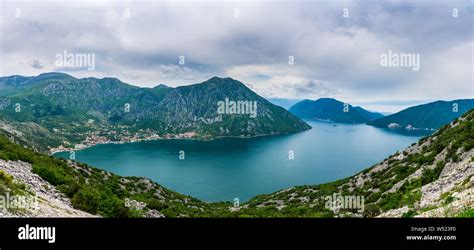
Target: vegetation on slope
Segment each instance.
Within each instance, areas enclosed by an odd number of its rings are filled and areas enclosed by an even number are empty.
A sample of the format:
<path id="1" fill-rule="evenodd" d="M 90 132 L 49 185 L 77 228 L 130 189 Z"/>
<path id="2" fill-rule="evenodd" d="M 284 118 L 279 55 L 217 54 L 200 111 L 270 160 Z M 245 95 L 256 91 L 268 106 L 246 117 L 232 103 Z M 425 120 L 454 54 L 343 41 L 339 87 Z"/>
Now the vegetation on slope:
<path id="1" fill-rule="evenodd" d="M 252 91 L 242 83 L 233 79 L 214 77 L 202 83 L 174 88 L 162 86 L 151 88 L 142 88 L 126 84 L 115 78 L 91 78 L 77 79 L 66 74 L 54 73 L 48 73 L 33 77 L 11 76 L 0 78 L 0 119 L 18 123 L 34 123 L 45 130 L 61 136 L 47 146 L 56 147 L 66 139 L 70 144 L 77 144 L 85 139 L 86 132 L 101 131 L 107 128 L 117 130 L 111 126 L 121 126 L 124 131 L 135 133 L 143 129 L 149 129 L 162 136 L 193 132 L 196 138 L 209 139 L 228 136 L 254 136 L 290 133 L 310 129 L 310 126 L 282 108 L 272 104 Z M 217 114 L 218 103 L 227 99 L 230 101 L 257 102 L 256 117 L 250 118 L 250 114 Z"/>
<path id="2" fill-rule="evenodd" d="M 14 181 L 13 177 L 7 173 L 1 170 L 0 171 L 0 196 L 1 196 L 5 197 L 7 193 L 11 195 L 24 195 L 27 191 L 24 184 Z"/>
<path id="3" fill-rule="evenodd" d="M 474 145 L 474 110 L 472 110 L 451 124 L 445 126 L 433 135 L 422 139 L 403 152 L 392 155 L 382 162 L 351 177 L 326 184 L 298 186 L 270 194 L 260 195 L 239 206 L 234 206 L 230 202 L 207 203 L 169 190 L 145 178 L 135 177 L 122 177 L 79 163 L 40 154 L 10 142 L 5 136 L 0 136 L 0 159 L 30 163 L 34 172 L 56 187 L 70 198 L 74 207 L 90 213 L 111 217 L 154 217 L 162 215 L 169 217 L 315 217 L 356 216 L 373 217 L 390 210 L 407 206 L 411 209 L 405 216 L 413 216 L 421 211 L 414 206 L 420 201 L 422 187 L 437 180 L 447 163 L 457 163 L 464 152 L 472 152 Z M 325 198 L 334 194 L 365 197 L 365 210 L 360 214 L 357 208 L 343 208 L 337 212 L 327 208 Z M 143 209 L 127 205 L 130 199 L 143 205 Z M 458 216 L 472 216 L 472 210 L 468 208 Z M 7 177 L 2 177 L 2 186 L 11 185 Z M 418 176 L 408 178 L 418 171 L 422 173 Z M 445 202 L 452 200 L 448 195 Z M 468 177 L 463 184 L 467 185 Z"/>
<path id="4" fill-rule="evenodd" d="M 314 101 L 310 100 L 304 100 L 297 103 L 290 108 L 289 111 L 296 116 L 302 119 L 313 119 L 344 123 L 364 123 L 384 116 L 381 114 L 368 111 L 358 106 L 356 107 L 331 98 L 321 98 Z"/>
<path id="5" fill-rule="evenodd" d="M 420 201 L 422 187 L 437 180 L 447 163 L 456 163 L 460 160 L 459 156 L 465 152 L 472 152 L 474 145 L 474 110 L 470 110 L 459 120 L 445 126 L 433 135 L 424 138 L 402 153 L 402 158 L 398 153 L 389 157 L 382 162 L 351 177 L 326 184 L 299 186 L 271 194 L 258 196 L 248 202 L 236 214 L 243 216 L 301 217 L 326 216 L 332 216 L 336 214 L 325 206 L 325 198 L 336 193 L 342 196 L 365 196 L 365 208 L 362 216 L 369 217 L 376 216 L 386 211 L 407 206 L 412 209 L 410 214 L 414 215 L 421 211 L 416 211 L 415 205 Z M 341 209 L 337 216 L 361 216 L 355 209 Z M 471 176 L 466 176 L 461 186 L 463 188 L 472 188 L 472 183 L 468 184 Z M 413 175 L 418 169 L 422 173 L 418 176 Z M 416 149 L 420 149 L 417 153 Z"/>
<path id="6" fill-rule="evenodd" d="M 40 154 L 12 143 L 5 136 L 0 136 L 0 159 L 14 161 L 23 161 L 31 164 L 33 172 L 56 187 L 70 198 L 73 206 L 78 209 L 94 214 L 110 217 L 136 217 L 147 216 L 147 211 L 154 210 L 167 217 L 192 216 L 206 216 L 208 205 L 191 197 L 182 195 L 164 188 L 144 178 L 134 177 L 122 177 L 94 168 L 85 165 Z M 147 205 L 141 210 L 126 206 L 126 198 L 139 202 L 143 202 Z M 3 183 L 11 190 L 11 183 L 8 177 L 4 177 Z"/>
<path id="7" fill-rule="evenodd" d="M 15 206 L 11 206 L 9 199 L 9 197 L 18 196 L 25 196 L 33 194 L 27 189 L 26 185 L 16 180 L 10 175 L 4 171 L 0 170 L 0 196 L 2 199 L 2 204 L 5 205 L 5 209 L 9 212 L 17 213 L 21 212 L 21 208 Z"/>

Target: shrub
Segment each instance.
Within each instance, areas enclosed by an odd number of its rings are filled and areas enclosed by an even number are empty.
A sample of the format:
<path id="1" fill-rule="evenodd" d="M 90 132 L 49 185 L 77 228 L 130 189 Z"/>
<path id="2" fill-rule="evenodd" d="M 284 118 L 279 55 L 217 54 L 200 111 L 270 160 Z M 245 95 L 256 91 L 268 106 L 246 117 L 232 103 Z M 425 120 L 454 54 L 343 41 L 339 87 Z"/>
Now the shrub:
<path id="1" fill-rule="evenodd" d="M 416 211 L 412 210 L 410 210 L 408 211 L 402 215 L 402 218 L 411 218 L 415 216 L 417 214 Z"/>
<path id="2" fill-rule="evenodd" d="M 445 165 L 445 162 L 443 161 L 439 161 L 436 163 L 436 167 L 432 169 L 424 169 L 421 178 L 421 182 L 422 186 L 432 182 L 438 179 L 438 178 L 441 173 L 441 172 Z"/>
<path id="3" fill-rule="evenodd" d="M 474 209 L 470 208 L 471 209 L 467 209 L 457 215 L 457 217 L 466 218 L 474 218 Z"/>
<path id="4" fill-rule="evenodd" d="M 372 217 L 374 217 L 380 214 L 381 212 L 380 206 L 374 203 L 369 203 L 371 204 L 367 204 L 364 209 L 363 216 L 367 218 Z"/>
<path id="5" fill-rule="evenodd" d="M 39 165 L 34 165 L 33 167 L 33 171 L 51 184 L 55 186 L 64 184 L 68 184 L 72 182 L 72 177 L 67 174 L 63 169 L 59 168 L 53 168 L 49 166 Z"/>

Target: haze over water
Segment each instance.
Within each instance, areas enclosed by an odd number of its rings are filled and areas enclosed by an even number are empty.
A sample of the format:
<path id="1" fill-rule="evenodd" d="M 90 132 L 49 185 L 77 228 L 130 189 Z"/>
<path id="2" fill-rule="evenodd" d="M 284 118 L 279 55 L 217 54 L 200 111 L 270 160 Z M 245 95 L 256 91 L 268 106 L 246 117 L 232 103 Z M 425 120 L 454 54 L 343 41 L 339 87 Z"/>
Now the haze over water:
<path id="1" fill-rule="evenodd" d="M 140 176 L 147 177 L 168 188 L 207 201 L 233 201 L 236 197 L 242 202 L 260 194 L 273 192 L 296 185 L 318 184 L 332 181 L 350 176 L 384 159 L 398 150 L 402 150 L 420 138 L 420 136 L 407 136 L 365 125 L 353 125 L 328 123 L 309 121 L 313 129 L 296 134 L 248 139 L 228 138 L 210 141 L 180 140 L 163 140 L 133 143 L 99 145 L 76 152 L 76 160 L 125 176 Z M 185 160 L 179 160 L 179 150 L 185 151 Z M 55 155 L 66 159 L 70 153 L 63 152 Z M 289 150 L 294 151 L 294 160 L 289 159 Z"/>

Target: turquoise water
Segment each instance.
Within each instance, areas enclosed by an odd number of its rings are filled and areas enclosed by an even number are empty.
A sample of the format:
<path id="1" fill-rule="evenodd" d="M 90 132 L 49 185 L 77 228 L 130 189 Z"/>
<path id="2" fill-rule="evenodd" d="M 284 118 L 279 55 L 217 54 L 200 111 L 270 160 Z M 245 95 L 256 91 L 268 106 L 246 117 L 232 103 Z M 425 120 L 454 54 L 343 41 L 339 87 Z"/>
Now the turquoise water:
<path id="1" fill-rule="evenodd" d="M 323 183 L 350 176 L 384 159 L 388 156 L 418 140 L 421 136 L 411 136 L 403 135 L 365 125 L 354 125 L 313 122 L 309 122 L 313 129 L 296 134 L 248 139 L 228 138 L 211 141 L 173 140 L 163 140 L 123 144 L 113 144 L 99 145 L 76 152 L 76 160 L 125 176 L 142 176 L 147 177 L 168 188 L 207 201 L 231 201 L 235 198 L 245 201 L 259 194 L 273 192 L 295 185 Z M 69 157 L 69 152 L 55 154 L 60 157 Z M 179 160 L 179 153 L 183 149 L 185 160 Z M 294 160 L 289 159 L 289 150 L 294 151 Z"/>

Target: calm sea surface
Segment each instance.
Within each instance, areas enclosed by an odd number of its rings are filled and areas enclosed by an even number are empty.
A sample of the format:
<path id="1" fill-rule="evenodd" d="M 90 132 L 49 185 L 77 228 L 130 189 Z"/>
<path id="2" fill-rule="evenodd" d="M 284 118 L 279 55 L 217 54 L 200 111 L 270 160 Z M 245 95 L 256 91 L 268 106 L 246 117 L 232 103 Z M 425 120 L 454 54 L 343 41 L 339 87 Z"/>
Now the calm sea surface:
<path id="1" fill-rule="evenodd" d="M 235 198 L 245 201 L 259 194 L 273 192 L 295 185 L 323 183 L 350 176 L 384 159 L 388 156 L 418 140 L 420 136 L 403 135 L 365 125 L 351 125 L 308 121 L 312 129 L 301 133 L 279 136 L 247 139 L 229 138 L 210 141 L 176 140 L 164 140 L 122 144 L 113 144 L 99 145 L 76 152 L 76 160 L 125 176 L 142 176 L 147 177 L 168 188 L 207 201 L 231 201 Z M 69 157 L 69 152 L 55 154 L 59 157 Z M 185 159 L 179 160 L 179 153 L 182 149 Z M 294 152 L 294 160 L 289 159 L 290 151 Z"/>

